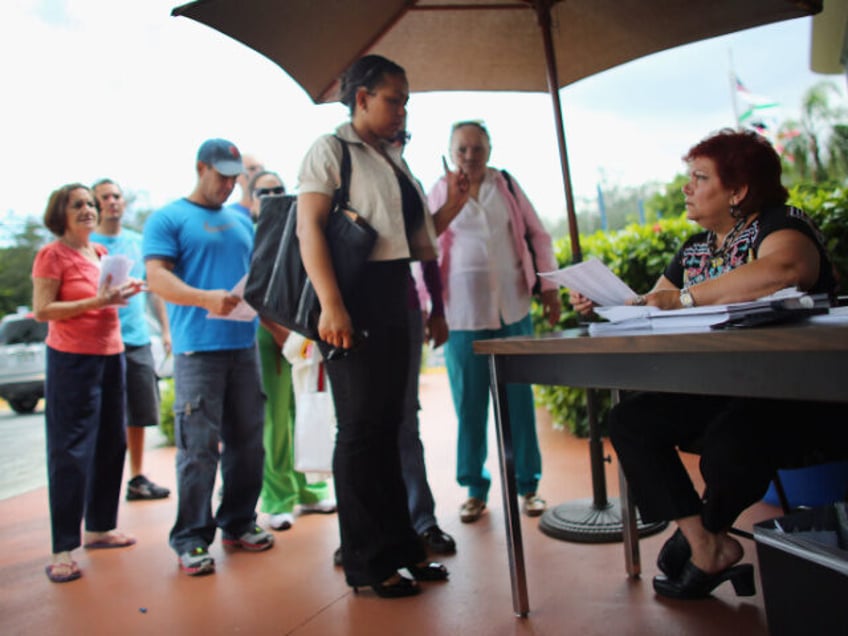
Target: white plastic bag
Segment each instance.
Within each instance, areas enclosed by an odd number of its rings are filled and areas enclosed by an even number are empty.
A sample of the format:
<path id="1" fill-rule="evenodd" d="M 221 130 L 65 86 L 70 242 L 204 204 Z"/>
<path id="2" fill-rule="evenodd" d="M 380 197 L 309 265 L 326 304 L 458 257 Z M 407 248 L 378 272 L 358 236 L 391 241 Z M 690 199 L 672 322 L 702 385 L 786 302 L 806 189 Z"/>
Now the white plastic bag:
<path id="1" fill-rule="evenodd" d="M 292 377 L 295 399 L 294 452 L 295 470 L 305 473 L 308 482 L 313 483 L 328 479 L 332 473 L 332 458 L 335 444 L 336 422 L 335 411 L 328 380 L 323 368 L 323 360 L 315 343 L 299 334 L 292 332 L 287 339 L 282 352 L 292 365 Z"/>
<path id="2" fill-rule="evenodd" d="M 332 459 L 335 441 L 336 423 L 335 412 L 331 393 L 327 391 L 304 392 L 296 398 L 295 440 L 294 445 L 295 470 L 306 473 L 332 473 Z"/>

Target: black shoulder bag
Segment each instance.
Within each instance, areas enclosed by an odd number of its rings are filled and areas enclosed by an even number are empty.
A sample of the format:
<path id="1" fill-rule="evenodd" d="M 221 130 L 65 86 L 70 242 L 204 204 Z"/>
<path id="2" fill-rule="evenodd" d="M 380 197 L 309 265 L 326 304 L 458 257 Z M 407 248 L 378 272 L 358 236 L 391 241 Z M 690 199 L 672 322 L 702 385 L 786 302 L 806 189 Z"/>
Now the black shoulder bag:
<path id="1" fill-rule="evenodd" d="M 303 265 L 296 231 L 297 219 L 296 195 L 281 195 L 264 197 L 255 233 L 253 254 L 243 297 L 261 316 L 313 340 L 319 340 L 317 328 L 321 309 L 318 298 Z M 335 193 L 325 229 L 325 233 L 340 293 L 345 303 L 355 292 L 364 266 L 377 240 L 377 232 L 360 216 L 349 209 L 349 188 L 351 169 L 350 151 L 346 142 L 337 137 L 342 149 L 340 173 L 341 183 Z"/>

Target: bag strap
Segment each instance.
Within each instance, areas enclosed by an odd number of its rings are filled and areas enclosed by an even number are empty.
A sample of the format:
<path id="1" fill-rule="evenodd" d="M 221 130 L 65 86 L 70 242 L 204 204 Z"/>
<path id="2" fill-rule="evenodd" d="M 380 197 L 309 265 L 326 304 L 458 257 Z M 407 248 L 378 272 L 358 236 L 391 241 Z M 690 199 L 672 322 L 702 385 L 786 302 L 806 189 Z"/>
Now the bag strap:
<path id="1" fill-rule="evenodd" d="M 512 180 L 511 175 L 505 169 L 501 169 L 500 171 L 506 181 L 508 189 L 513 198 L 517 199 Z"/>
<path id="2" fill-rule="evenodd" d="M 533 244 L 530 238 L 530 233 L 525 226 L 525 233 L 524 238 L 534 266 L 534 272 L 536 269 L 536 256 Z M 500 171 L 506 181 L 508 189 L 513 198 L 517 203 L 517 198 L 511 176 L 505 169 L 501 169 Z M 530 293 L 536 294 L 540 293 L 541 289 L 539 276 L 537 274 L 535 278 L 536 281 Z"/>
<path id="3" fill-rule="evenodd" d="M 333 135 L 339 142 L 341 147 L 342 153 L 340 169 L 340 186 L 336 193 L 335 198 L 337 204 L 346 205 L 349 203 L 349 192 L 351 169 L 351 158 L 348 143 L 337 135 Z"/>

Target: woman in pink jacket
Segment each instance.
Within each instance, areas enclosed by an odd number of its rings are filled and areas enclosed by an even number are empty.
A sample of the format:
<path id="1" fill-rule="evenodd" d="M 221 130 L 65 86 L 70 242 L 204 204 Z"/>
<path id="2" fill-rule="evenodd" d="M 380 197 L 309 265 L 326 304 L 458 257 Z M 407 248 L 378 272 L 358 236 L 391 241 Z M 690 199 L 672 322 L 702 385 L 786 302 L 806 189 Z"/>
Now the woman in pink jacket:
<path id="1" fill-rule="evenodd" d="M 489 394 L 489 373 L 487 359 L 472 352 L 473 341 L 533 333 L 529 306 L 538 272 L 557 269 L 551 241 L 532 205 L 514 180 L 505 172 L 488 167 L 491 147 L 488 131 L 480 122 L 468 121 L 453 125 L 450 146 L 452 160 L 469 181 L 469 198 L 461 210 L 448 224 L 437 215 L 434 221 L 440 236 L 440 263 L 444 287 L 446 316 L 450 332 L 444 353 L 459 427 L 457 457 L 457 482 L 468 489 L 469 498 L 461 505 L 460 516 L 463 522 L 474 522 L 484 513 L 491 480 L 486 467 Z M 512 385 L 507 389 L 514 444 L 517 487 L 523 498 L 523 508 L 529 516 L 540 516 L 547 506 L 536 491 L 541 475 L 541 460 L 536 432 L 532 390 L 529 385 Z M 561 308 L 557 285 L 541 280 L 541 298 L 546 316 L 553 326 L 559 318 Z M 447 199 L 447 182 L 443 177 L 429 193 L 430 210 L 439 210 Z"/>

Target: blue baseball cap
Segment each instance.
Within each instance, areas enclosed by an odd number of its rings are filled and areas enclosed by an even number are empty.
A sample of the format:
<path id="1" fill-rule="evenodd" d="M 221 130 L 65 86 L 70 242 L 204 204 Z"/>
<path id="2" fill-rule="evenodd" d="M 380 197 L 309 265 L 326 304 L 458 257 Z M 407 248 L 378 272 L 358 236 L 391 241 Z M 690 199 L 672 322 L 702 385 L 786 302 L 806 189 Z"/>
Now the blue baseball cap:
<path id="1" fill-rule="evenodd" d="M 241 155 L 238 149 L 232 142 L 219 138 L 213 138 L 205 141 L 200 147 L 197 156 L 197 160 L 211 166 L 222 175 L 229 177 L 237 176 L 244 171 Z"/>

